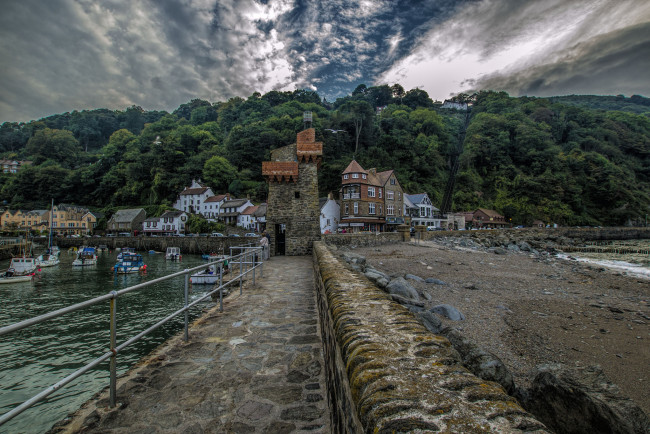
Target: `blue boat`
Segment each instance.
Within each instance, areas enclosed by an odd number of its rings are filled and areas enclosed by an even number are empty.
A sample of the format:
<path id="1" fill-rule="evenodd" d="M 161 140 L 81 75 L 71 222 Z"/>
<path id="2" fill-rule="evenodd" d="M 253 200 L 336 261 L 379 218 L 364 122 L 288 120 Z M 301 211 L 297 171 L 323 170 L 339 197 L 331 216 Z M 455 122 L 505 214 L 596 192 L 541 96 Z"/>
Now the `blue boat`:
<path id="1" fill-rule="evenodd" d="M 134 253 L 128 252 L 124 252 L 123 251 L 121 261 L 120 258 L 113 268 L 114 274 L 123 274 L 134 273 L 142 271 L 146 271 L 146 265 L 144 263 L 142 255 Z"/>

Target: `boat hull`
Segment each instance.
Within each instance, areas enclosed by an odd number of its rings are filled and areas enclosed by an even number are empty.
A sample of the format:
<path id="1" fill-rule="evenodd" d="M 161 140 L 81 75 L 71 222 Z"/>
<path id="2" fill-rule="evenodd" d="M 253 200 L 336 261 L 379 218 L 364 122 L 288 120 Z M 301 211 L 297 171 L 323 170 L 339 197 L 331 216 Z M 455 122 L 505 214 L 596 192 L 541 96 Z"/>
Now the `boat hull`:
<path id="1" fill-rule="evenodd" d="M 32 280 L 33 279 L 33 275 L 24 275 L 22 276 L 16 276 L 8 277 L 0 276 L 0 284 L 8 284 L 24 282 L 28 282 Z"/>

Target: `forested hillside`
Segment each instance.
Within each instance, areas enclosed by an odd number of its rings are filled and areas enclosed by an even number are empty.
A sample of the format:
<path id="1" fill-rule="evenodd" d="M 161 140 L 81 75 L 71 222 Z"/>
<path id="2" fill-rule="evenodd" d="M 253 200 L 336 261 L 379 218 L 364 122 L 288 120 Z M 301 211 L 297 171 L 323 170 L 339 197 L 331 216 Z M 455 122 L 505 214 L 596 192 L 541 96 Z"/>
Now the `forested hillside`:
<path id="1" fill-rule="evenodd" d="M 24 166 L 17 175 L 0 174 L 0 201 L 12 209 L 45 209 L 50 201 L 82 205 L 106 211 L 125 206 L 144 206 L 160 210 L 170 207 L 179 192 L 194 179 L 201 179 L 217 193 L 229 192 L 237 196 L 249 195 L 255 202 L 265 201 L 267 187 L 261 175 L 261 162 L 269 157 L 269 150 L 295 142 L 295 134 L 303 128 L 302 112 L 312 110 L 317 139 L 324 143 L 324 158 L 320 178 L 320 195 L 338 191 L 341 173 L 353 157 L 365 168 L 394 169 L 406 193 L 427 192 L 436 206 L 440 205 L 466 114 L 434 104 L 423 89 L 404 90 L 400 85 L 368 87 L 360 84 L 351 95 L 330 104 L 313 91 L 273 92 L 213 103 L 197 99 L 180 106 L 173 112 L 147 111 L 135 106 L 119 112 L 103 109 L 60 114 L 27 123 L 3 123 L 0 127 L 0 156 L 4 159 L 32 160 L 33 166 Z M 472 103 L 470 122 L 465 135 L 452 207 L 455 212 L 483 207 L 495 209 L 517 224 L 529 224 L 536 219 L 564 225 L 615 225 L 642 219 L 650 212 L 650 100 L 639 96 L 623 97 L 574 96 L 546 98 L 510 97 L 504 92 L 482 92 L 472 95 L 460 95 L 455 99 Z"/>

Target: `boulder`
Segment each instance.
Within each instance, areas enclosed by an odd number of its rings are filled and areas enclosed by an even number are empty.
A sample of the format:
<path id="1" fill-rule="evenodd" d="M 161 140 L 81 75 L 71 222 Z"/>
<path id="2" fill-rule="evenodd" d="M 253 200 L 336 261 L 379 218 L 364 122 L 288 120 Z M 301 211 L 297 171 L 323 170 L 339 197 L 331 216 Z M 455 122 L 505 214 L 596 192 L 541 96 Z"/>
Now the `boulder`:
<path id="1" fill-rule="evenodd" d="M 446 304 L 441 304 L 435 306 L 430 309 L 431 312 L 444 316 L 449 319 L 455 321 L 460 321 L 465 319 L 465 316 L 453 306 Z"/>
<path id="2" fill-rule="evenodd" d="M 364 265 L 365 265 L 366 261 L 365 257 L 361 255 L 349 252 L 345 252 L 344 254 L 343 252 L 343 257 L 347 263 L 353 264 Z"/>
<path id="3" fill-rule="evenodd" d="M 520 399 L 526 409 L 532 413 L 549 428 L 558 433 L 650 433 L 650 421 L 641 408 L 628 398 L 622 395 L 618 387 L 609 381 L 598 366 L 571 368 L 562 365 L 554 364 L 539 366 L 530 389 L 521 393 Z"/>
<path id="4" fill-rule="evenodd" d="M 435 278 L 427 278 L 426 280 L 425 278 L 425 283 L 440 285 L 446 285 L 446 282 L 443 281 Z"/>
<path id="5" fill-rule="evenodd" d="M 512 394 L 515 389 L 514 378 L 503 362 L 495 355 L 490 352 L 483 349 L 464 336 L 457 330 L 448 327 L 443 329 L 440 333 L 450 341 L 456 350 L 460 354 L 463 365 L 475 375 L 487 381 L 493 381 L 501 384 L 508 393 Z"/>
<path id="6" fill-rule="evenodd" d="M 417 290 L 412 286 L 402 277 L 397 278 L 392 280 L 386 287 L 386 288 L 390 294 L 395 294 L 402 297 L 413 300 L 419 300 L 419 296 Z"/>
<path id="7" fill-rule="evenodd" d="M 436 334 L 440 333 L 443 327 L 441 320 L 436 316 L 430 312 L 425 310 L 417 313 L 417 317 L 428 330 Z"/>
<path id="8" fill-rule="evenodd" d="M 525 241 L 523 241 L 519 243 L 519 247 L 521 251 L 528 252 L 530 252 L 532 249 L 530 245 Z"/>
<path id="9" fill-rule="evenodd" d="M 410 274 L 406 274 L 405 276 L 405 280 L 406 279 L 414 280 L 418 282 L 424 282 L 424 279 L 416 275 Z"/>

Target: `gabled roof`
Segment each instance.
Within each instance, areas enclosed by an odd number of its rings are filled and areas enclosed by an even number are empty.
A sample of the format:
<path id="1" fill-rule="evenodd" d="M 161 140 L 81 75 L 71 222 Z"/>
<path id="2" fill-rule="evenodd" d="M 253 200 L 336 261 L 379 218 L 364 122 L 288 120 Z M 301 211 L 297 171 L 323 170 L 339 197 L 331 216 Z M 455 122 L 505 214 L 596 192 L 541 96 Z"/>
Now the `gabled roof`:
<path id="1" fill-rule="evenodd" d="M 200 195 L 206 192 L 209 188 L 210 187 L 202 187 L 200 188 L 185 188 L 180 194 L 181 196 L 188 195 Z"/>
<path id="2" fill-rule="evenodd" d="M 357 160 L 352 160 L 351 162 L 343 172 L 343 174 L 352 173 L 369 173 L 361 167 L 356 161 Z"/>
<path id="3" fill-rule="evenodd" d="M 487 216 L 492 217 L 504 218 L 504 216 L 493 210 L 486 209 L 482 208 L 479 208 L 474 212 L 479 211 L 480 211 L 487 215 Z"/>
<path id="4" fill-rule="evenodd" d="M 382 186 L 386 184 L 391 176 L 394 172 L 394 170 L 386 170 L 388 171 L 378 172 L 376 175 L 379 181 Z"/>
<path id="5" fill-rule="evenodd" d="M 249 206 L 241 212 L 241 215 L 252 215 L 258 208 L 258 206 Z"/>
<path id="6" fill-rule="evenodd" d="M 146 219 L 145 218 L 144 222 L 160 222 L 161 217 L 151 217 Z"/>
<path id="7" fill-rule="evenodd" d="M 124 222 L 129 223 L 133 221 L 141 212 L 144 212 L 144 209 L 140 208 L 135 209 L 129 209 L 119 210 L 115 212 L 111 219 L 116 222 Z"/>
<path id="8" fill-rule="evenodd" d="M 220 202 L 224 200 L 228 196 L 225 194 L 221 194 L 223 195 L 218 195 L 212 196 L 206 199 L 205 199 L 204 203 L 211 202 L 209 203 L 216 202 Z"/>
<path id="9" fill-rule="evenodd" d="M 233 200 L 225 201 L 222 205 L 222 210 L 223 208 L 234 207 L 239 207 L 243 205 L 247 202 L 248 202 L 248 199 L 231 199 Z"/>
<path id="10" fill-rule="evenodd" d="M 424 198 L 428 194 L 424 193 L 419 193 L 421 194 L 407 194 L 403 195 L 405 196 L 415 205 L 416 205 L 422 202 Z"/>
<path id="11" fill-rule="evenodd" d="M 256 211 L 253 212 L 253 216 L 256 217 L 263 217 L 266 215 L 267 209 L 267 205 L 268 204 L 264 203 L 258 206 Z"/>
<path id="12" fill-rule="evenodd" d="M 180 216 L 185 213 L 183 211 L 175 210 L 170 210 L 166 211 L 159 217 L 164 218 L 173 218 L 180 217 Z"/>

